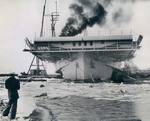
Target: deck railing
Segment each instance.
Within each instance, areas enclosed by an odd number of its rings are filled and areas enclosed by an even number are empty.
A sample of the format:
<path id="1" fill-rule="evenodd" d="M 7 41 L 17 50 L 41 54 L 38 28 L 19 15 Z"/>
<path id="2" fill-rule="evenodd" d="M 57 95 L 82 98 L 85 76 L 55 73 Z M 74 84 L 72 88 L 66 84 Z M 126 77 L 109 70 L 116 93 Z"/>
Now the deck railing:
<path id="1" fill-rule="evenodd" d="M 37 52 L 75 52 L 90 51 L 124 51 L 135 50 L 139 48 L 139 46 L 135 45 L 130 44 L 132 45 L 128 46 L 118 46 L 120 45 L 112 46 L 105 46 L 100 48 L 98 47 L 83 48 L 82 47 L 80 48 L 55 48 L 41 47 L 37 47 L 37 49 L 30 50 L 26 50 L 24 51 Z"/>
<path id="2" fill-rule="evenodd" d="M 135 50 L 139 48 L 139 44 L 138 46 L 136 42 L 127 42 L 129 43 L 125 42 L 124 43 L 122 42 L 123 43 L 118 42 L 114 42 L 116 43 L 113 43 L 109 45 L 104 44 L 104 46 L 102 47 L 97 47 L 93 45 L 94 46 L 84 47 L 86 46 L 72 47 L 74 46 L 67 48 L 58 47 L 42 46 L 37 46 L 36 49 L 30 50 L 28 51 L 47 52 L 66 52 L 70 51 L 68 52 L 83 51 L 116 51 L 125 50 L 123 51 L 128 50 Z"/>

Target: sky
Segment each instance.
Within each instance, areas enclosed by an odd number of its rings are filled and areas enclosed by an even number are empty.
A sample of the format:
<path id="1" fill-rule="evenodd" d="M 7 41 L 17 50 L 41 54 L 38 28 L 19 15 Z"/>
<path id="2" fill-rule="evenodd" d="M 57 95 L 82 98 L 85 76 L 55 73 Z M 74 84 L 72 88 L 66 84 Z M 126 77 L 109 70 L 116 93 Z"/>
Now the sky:
<path id="1" fill-rule="evenodd" d="M 32 53 L 23 52 L 23 49 L 26 47 L 24 39 L 27 37 L 32 41 L 33 41 L 35 37 L 39 36 L 41 23 L 41 19 L 44 0 L 0 0 L 0 73 L 5 73 L 14 72 L 18 73 L 23 72 L 27 72 L 33 57 Z M 115 31 L 126 30 L 133 31 L 134 33 L 143 35 L 143 40 L 141 44 L 141 49 L 136 52 L 136 56 L 133 61 L 139 68 L 143 69 L 150 68 L 150 26 L 149 21 L 150 23 L 150 13 L 149 15 L 150 7 L 150 0 L 136 0 L 136 2 L 130 6 L 127 7 L 127 11 L 132 13 L 130 21 L 126 22 L 121 25 L 117 25 L 113 26 L 112 22 L 106 24 L 106 27 L 94 26 L 92 28 L 88 28 L 87 31 L 88 34 L 97 33 L 103 31 Z M 56 34 L 59 35 L 68 18 L 70 15 L 69 5 L 76 0 L 57 0 L 58 2 L 59 20 L 56 25 Z M 47 0 L 46 15 L 55 10 L 55 0 Z M 45 36 L 50 32 L 50 18 L 45 16 L 45 23 L 44 30 Z M 49 64 L 47 68 L 51 74 L 55 69 L 53 64 Z M 120 0 L 115 0 L 118 1 Z"/>

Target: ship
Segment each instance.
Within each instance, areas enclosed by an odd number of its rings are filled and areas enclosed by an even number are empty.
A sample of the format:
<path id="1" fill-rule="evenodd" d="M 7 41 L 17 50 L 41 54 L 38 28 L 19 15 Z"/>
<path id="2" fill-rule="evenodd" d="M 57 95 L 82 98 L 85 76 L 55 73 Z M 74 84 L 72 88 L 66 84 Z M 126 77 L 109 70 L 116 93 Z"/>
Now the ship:
<path id="1" fill-rule="evenodd" d="M 107 36 L 94 36 L 88 37 L 90 36 L 84 37 L 43 37 L 35 38 L 34 43 L 30 43 L 29 49 L 23 50 L 31 53 L 40 59 L 44 61 L 48 61 L 54 63 L 56 66 L 56 71 L 62 74 L 64 79 L 71 80 L 107 80 L 111 78 L 112 76 L 113 71 L 115 67 L 115 66 L 112 65 L 120 65 L 117 63 L 120 63 L 124 61 L 127 61 L 133 58 L 136 51 L 136 50 L 140 48 L 140 44 L 142 40 L 142 35 L 135 36 L 131 35 L 111 35 Z"/>
<path id="2" fill-rule="evenodd" d="M 94 82 L 96 80 L 109 80 L 113 78 L 114 72 L 118 71 L 122 73 L 120 69 L 121 63 L 129 60 L 133 58 L 137 49 L 141 48 L 140 44 L 143 38 L 143 35 L 123 34 L 108 35 L 102 36 L 104 35 L 94 36 L 67 36 L 63 37 L 63 36 L 56 37 L 55 34 L 55 22 L 56 24 L 58 14 L 56 12 L 51 15 L 51 20 L 53 20 L 51 25 L 52 31 L 52 37 L 48 36 L 43 36 L 43 27 L 44 15 L 45 13 L 43 12 L 42 22 L 41 32 L 40 37 L 36 37 L 33 42 L 30 42 L 26 37 L 26 43 L 29 47 L 24 49 L 25 52 L 29 52 L 31 53 L 40 60 L 54 63 L 56 68 L 56 73 L 59 73 L 64 79 L 69 80 L 77 81 L 79 80 L 81 81 L 90 80 Z M 45 4 L 44 7 L 43 11 L 44 11 L 45 11 Z"/>

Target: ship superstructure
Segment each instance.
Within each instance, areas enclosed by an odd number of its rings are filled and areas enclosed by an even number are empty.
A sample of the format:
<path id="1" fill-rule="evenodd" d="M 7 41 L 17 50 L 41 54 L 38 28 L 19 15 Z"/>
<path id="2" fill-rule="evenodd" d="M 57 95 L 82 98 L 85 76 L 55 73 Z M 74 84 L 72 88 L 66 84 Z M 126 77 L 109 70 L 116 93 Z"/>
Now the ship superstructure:
<path id="1" fill-rule="evenodd" d="M 34 43 L 30 43 L 29 49 L 25 49 L 25 51 L 28 51 L 42 60 L 46 60 L 55 63 L 57 71 L 62 73 L 62 74 L 65 79 L 76 80 L 90 80 L 88 79 L 96 80 L 98 79 L 103 80 L 110 79 L 112 75 L 113 69 L 111 66 L 115 63 L 116 63 L 128 60 L 134 57 L 134 54 L 136 50 L 140 48 L 140 44 L 143 37 L 141 35 L 137 36 L 129 35 L 111 35 L 107 36 L 102 36 L 80 37 L 41 37 L 34 39 Z"/>

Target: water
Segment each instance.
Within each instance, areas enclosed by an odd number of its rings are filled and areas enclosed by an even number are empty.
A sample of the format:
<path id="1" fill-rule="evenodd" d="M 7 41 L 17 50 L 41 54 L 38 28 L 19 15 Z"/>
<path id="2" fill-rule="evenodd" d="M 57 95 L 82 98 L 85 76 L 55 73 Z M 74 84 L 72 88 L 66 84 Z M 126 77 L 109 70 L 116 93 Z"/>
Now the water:
<path id="1" fill-rule="evenodd" d="M 149 121 L 150 117 L 149 113 L 150 111 L 150 85 L 148 81 L 142 84 L 119 84 L 109 83 L 87 84 L 75 83 L 77 84 L 72 83 L 58 82 L 51 81 L 47 82 L 39 82 L 21 83 L 20 97 L 18 107 L 18 111 L 17 115 L 23 121 L 23 117 L 28 115 L 36 108 L 35 104 L 35 100 L 36 100 L 35 96 L 43 93 L 47 93 L 49 98 L 40 98 L 37 104 L 44 107 L 45 106 L 54 113 L 55 120 L 60 121 L 70 121 L 70 119 L 73 121 L 100 121 L 98 120 L 105 121 L 121 121 L 126 119 L 126 121 L 132 121 L 136 120 Z M 0 98 L 7 99 L 7 91 L 0 85 Z M 41 83 L 46 87 L 40 88 Z"/>
<path id="2" fill-rule="evenodd" d="M 79 105 L 79 106 L 75 108 L 77 109 L 71 108 L 72 111 L 77 113 L 75 116 L 78 115 L 78 119 L 83 119 L 87 121 L 91 121 L 92 118 L 95 121 L 99 121 L 98 119 L 109 121 L 110 120 L 121 120 L 120 118 L 129 120 L 133 118 L 134 119 L 138 119 L 144 121 L 149 121 L 150 117 L 149 113 L 150 111 L 150 84 L 118 84 L 110 83 L 88 84 L 69 84 L 63 83 L 59 84 L 55 83 L 56 84 L 52 84 L 51 88 L 48 88 L 48 93 L 50 98 L 57 97 L 65 97 L 60 100 L 59 98 L 53 101 L 51 99 L 44 105 L 51 104 L 50 106 L 56 114 L 60 114 L 64 113 L 65 114 L 64 115 L 55 115 L 57 116 L 59 120 L 64 121 L 69 121 L 69 119 L 66 115 L 66 112 L 68 116 L 68 111 L 65 112 L 64 110 L 69 110 L 68 105 L 75 105 L 73 106 Z M 74 114 L 75 113 L 69 113 L 70 117 L 74 117 Z M 67 104 L 67 108 L 65 109 L 64 109 L 64 105 Z M 84 117 L 83 112 L 85 113 L 86 117 L 87 118 Z M 74 103 L 76 102 L 81 102 L 78 104 Z M 94 105 L 90 105 L 88 104 L 96 104 Z M 95 108 L 96 106 L 96 110 L 94 110 Z"/>

